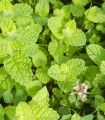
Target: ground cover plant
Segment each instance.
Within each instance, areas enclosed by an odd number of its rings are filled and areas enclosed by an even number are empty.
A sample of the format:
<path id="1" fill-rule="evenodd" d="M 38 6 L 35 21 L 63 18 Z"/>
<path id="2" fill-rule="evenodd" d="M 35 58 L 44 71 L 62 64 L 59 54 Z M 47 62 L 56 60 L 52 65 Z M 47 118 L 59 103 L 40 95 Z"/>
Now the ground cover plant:
<path id="1" fill-rule="evenodd" d="M 105 120 L 105 0 L 0 0 L 0 120 Z"/>

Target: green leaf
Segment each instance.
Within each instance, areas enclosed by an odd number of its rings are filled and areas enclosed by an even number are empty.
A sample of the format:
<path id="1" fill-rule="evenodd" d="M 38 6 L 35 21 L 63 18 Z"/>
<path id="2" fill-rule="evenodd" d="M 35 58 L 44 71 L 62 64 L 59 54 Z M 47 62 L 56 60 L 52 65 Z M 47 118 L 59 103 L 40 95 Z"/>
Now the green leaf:
<path id="1" fill-rule="evenodd" d="M 92 83 L 92 81 L 96 76 L 96 75 L 99 71 L 98 67 L 94 65 L 90 65 L 92 66 L 86 66 L 84 70 L 80 75 L 80 76 L 82 79 L 83 80 L 90 81 L 88 82 Z"/>
<path id="2" fill-rule="evenodd" d="M 1 0 L 0 3 L 0 12 L 5 14 L 11 12 L 12 10 L 12 3 L 11 5 L 10 0 Z"/>
<path id="3" fill-rule="evenodd" d="M 43 26 L 47 24 L 47 22 L 48 18 L 46 17 L 39 17 L 35 15 L 34 18 L 35 22 L 40 25 Z"/>
<path id="4" fill-rule="evenodd" d="M 84 61 L 81 59 L 72 59 L 68 61 L 67 60 L 67 64 L 69 68 L 70 74 L 76 76 L 80 74 L 83 70 L 85 66 L 85 61 Z"/>
<path id="5" fill-rule="evenodd" d="M 49 95 L 46 87 L 44 87 L 39 91 L 38 91 L 36 95 L 33 97 L 31 103 L 30 101 L 30 105 L 34 105 L 35 104 L 36 105 L 48 107 L 49 105 L 48 101 L 49 103 Z"/>
<path id="6" fill-rule="evenodd" d="M 66 38 L 72 37 L 71 36 L 75 30 L 76 28 L 76 24 L 75 20 L 69 20 L 65 25 L 65 29 L 63 29 L 63 33 L 65 37 Z"/>
<path id="7" fill-rule="evenodd" d="M 59 39 L 63 39 L 64 35 L 63 36 L 62 30 L 64 27 L 65 23 L 61 17 L 52 17 L 48 19 L 48 26 L 49 28 L 55 36 L 56 37 Z"/>
<path id="8" fill-rule="evenodd" d="M 22 51 L 26 53 L 25 54 L 29 56 L 30 57 L 34 57 L 32 56 L 36 55 L 39 50 L 39 46 L 36 44 L 32 44 L 30 45 L 25 49 Z"/>
<path id="9" fill-rule="evenodd" d="M 28 26 L 23 29 L 22 31 L 18 31 L 19 37 L 20 38 L 17 38 L 13 44 L 14 51 L 15 50 L 23 50 L 28 48 L 28 46 L 29 48 L 31 44 L 32 45 L 37 41 L 40 31 L 41 33 L 42 27 L 41 26 L 37 24 L 33 24 L 33 25 Z"/>
<path id="10" fill-rule="evenodd" d="M 41 17 L 46 17 L 49 13 L 49 1 L 47 0 L 41 0 L 36 4 L 35 9 L 35 13 Z"/>
<path id="11" fill-rule="evenodd" d="M 0 97 L 1 99 L 2 95 L 6 90 L 11 91 L 11 90 L 13 87 L 15 83 L 13 79 L 12 80 L 9 74 L 8 76 L 8 74 L 2 66 L 0 69 Z"/>
<path id="12" fill-rule="evenodd" d="M 50 78 L 47 73 L 48 72 L 48 68 L 46 67 L 42 67 L 44 68 L 37 68 L 36 73 L 36 75 L 40 81 L 44 84 L 47 84 L 50 80 Z"/>
<path id="13" fill-rule="evenodd" d="M 31 103 L 30 101 L 29 105 L 25 103 L 21 102 L 18 104 L 16 111 L 16 116 L 19 116 L 19 120 L 23 119 L 30 120 L 28 119 L 43 120 L 47 120 L 52 119 L 50 120 L 55 120 L 59 119 L 59 114 L 58 116 L 57 112 L 50 108 L 48 108 L 49 105 L 48 100 L 49 102 L 49 95 L 46 87 L 44 87 L 39 91 L 38 92 L 34 97 L 33 96 Z"/>
<path id="14" fill-rule="evenodd" d="M 29 96 L 34 97 L 32 96 L 36 96 L 35 95 L 42 87 L 42 83 L 40 81 L 36 80 L 35 81 L 31 81 L 26 87 L 28 89 L 26 89 Z"/>
<path id="15" fill-rule="evenodd" d="M 61 106 L 58 111 L 58 112 L 61 118 L 63 115 L 67 115 L 71 113 L 70 108 L 69 108 L 66 106 Z"/>
<path id="16" fill-rule="evenodd" d="M 105 14 L 105 0 L 101 5 L 101 7 Z"/>
<path id="17" fill-rule="evenodd" d="M 14 102 L 15 106 L 17 106 L 19 102 L 25 102 L 27 99 L 27 95 L 26 91 L 24 91 L 20 89 L 19 88 L 16 92 L 15 99 L 15 104 Z"/>
<path id="18" fill-rule="evenodd" d="M 64 81 L 68 78 L 70 78 L 70 77 L 79 75 L 81 73 L 85 66 L 85 62 L 81 59 L 72 59 L 66 62 L 67 63 L 62 63 L 61 66 L 60 66 L 56 64 L 50 67 L 48 71 L 48 75 L 54 79 L 58 81 Z"/>
<path id="19" fill-rule="evenodd" d="M 37 106 L 32 106 L 33 114 L 35 120 L 58 120 L 59 118 L 59 114 L 58 116 L 57 112 L 50 108 L 39 106 L 41 107 Z"/>
<path id="20" fill-rule="evenodd" d="M 3 94 L 3 98 L 6 104 L 7 103 L 13 103 L 13 96 L 11 92 L 9 91 L 5 91 Z"/>
<path id="21" fill-rule="evenodd" d="M 80 116 L 76 113 L 72 116 L 71 120 L 80 120 Z"/>
<path id="22" fill-rule="evenodd" d="M 13 5 L 13 10 L 14 16 L 14 20 L 17 20 L 18 18 L 22 18 L 21 17 L 30 15 L 33 11 L 33 9 L 27 4 L 23 3 L 20 3 Z"/>
<path id="23" fill-rule="evenodd" d="M 82 46 L 86 44 L 86 37 L 84 33 L 84 32 L 79 29 L 77 29 L 72 33 L 71 37 L 68 37 L 66 43 L 67 44 L 71 45 L 72 46 Z"/>
<path id="24" fill-rule="evenodd" d="M 105 88 L 105 82 L 104 84 L 105 77 L 105 75 L 104 77 L 101 73 L 97 73 L 99 74 L 96 74 L 96 76 L 93 82 L 93 83 L 95 86 L 99 86 L 103 88 L 104 86 Z"/>
<path id="25" fill-rule="evenodd" d="M 55 80 L 62 81 L 66 79 L 66 77 L 64 73 L 63 75 L 61 69 L 60 71 L 60 66 L 56 64 L 56 65 L 51 66 L 48 71 L 48 75 Z"/>
<path id="26" fill-rule="evenodd" d="M 93 120 L 93 116 L 94 118 L 93 114 L 89 114 L 91 115 L 87 115 L 81 118 L 80 120 Z"/>
<path id="27" fill-rule="evenodd" d="M 0 120 L 4 120 L 4 110 L 1 104 L 0 105 Z"/>
<path id="28" fill-rule="evenodd" d="M 105 59 L 105 49 L 98 45 L 94 44 L 89 44 L 91 45 L 88 45 L 86 49 L 87 53 L 92 60 L 98 65 L 100 65 L 103 59 L 104 61 Z"/>
<path id="29" fill-rule="evenodd" d="M 31 16 L 25 16 L 23 17 L 18 19 L 15 24 L 16 24 L 16 28 L 19 29 L 23 30 L 26 26 L 29 26 L 34 24 L 34 21 Z"/>
<path id="30" fill-rule="evenodd" d="M 95 34 L 93 34 L 91 38 L 89 40 L 90 43 L 94 44 L 99 42 L 101 38 L 99 38 L 101 37 Z"/>
<path id="31" fill-rule="evenodd" d="M 73 16 L 78 17 L 82 17 L 83 16 L 85 12 L 85 8 L 84 7 L 72 4 L 71 5 L 71 11 Z"/>
<path id="32" fill-rule="evenodd" d="M 31 61 L 24 53 L 20 52 L 16 51 L 18 52 L 14 52 L 12 57 L 9 57 L 4 60 L 4 67 L 6 71 L 10 74 L 13 79 L 16 79 L 14 80 L 22 85 L 26 86 L 29 82 L 30 81 L 32 80 L 32 76 L 31 65 Z"/>
<path id="33" fill-rule="evenodd" d="M 67 115 L 63 115 L 62 119 L 59 120 L 70 120 L 71 118 L 71 114 Z"/>
<path id="34" fill-rule="evenodd" d="M 16 110 L 15 106 L 8 106 L 6 107 L 5 107 L 4 111 L 6 115 L 7 115 L 10 120 L 17 120 L 19 118 L 15 116 L 16 112 Z"/>
<path id="35" fill-rule="evenodd" d="M 95 105 L 96 109 L 100 107 L 100 105 L 104 103 L 104 98 L 102 96 L 98 95 L 96 95 L 95 98 Z"/>
<path id="36" fill-rule="evenodd" d="M 75 5 L 82 6 L 86 6 L 89 2 L 89 0 L 72 0 L 72 1 Z"/>
<path id="37" fill-rule="evenodd" d="M 57 57 L 64 54 L 66 50 L 66 45 L 62 43 L 59 42 L 61 41 L 53 41 L 49 43 L 48 49 L 50 53 L 53 57 Z"/>
<path id="38" fill-rule="evenodd" d="M 105 75 L 105 61 L 102 61 L 100 67 L 100 68 L 102 75 Z"/>
<path id="39" fill-rule="evenodd" d="M 76 96 L 74 95 L 70 95 L 68 98 L 69 102 L 71 103 L 75 103 L 76 101 Z"/>
<path id="40" fill-rule="evenodd" d="M 4 58 L 8 55 L 6 54 L 11 54 L 12 52 L 12 42 L 8 40 L 1 34 L 0 35 L 0 53 L 1 59 L 3 57 Z"/>
<path id="41" fill-rule="evenodd" d="M 31 108 L 28 104 L 24 102 L 20 102 L 16 108 L 16 116 L 20 118 L 17 119 L 21 120 L 22 119 L 26 119 L 27 120 L 32 117 L 32 112 Z"/>
<path id="42" fill-rule="evenodd" d="M 7 18 L 3 18 L 5 19 L 2 19 L 0 26 L 1 26 L 2 32 L 4 36 L 9 36 L 10 34 L 10 36 L 16 33 L 16 27 L 14 23 L 11 19 Z"/>
<path id="43" fill-rule="evenodd" d="M 100 110 L 104 112 L 105 112 L 105 103 L 103 103 L 102 105 L 101 103 Z"/>
<path id="44" fill-rule="evenodd" d="M 53 88 L 52 93 L 53 91 L 53 93 L 56 97 L 60 98 L 64 96 L 62 91 L 61 90 L 57 88 Z"/>
<path id="45" fill-rule="evenodd" d="M 91 21 L 95 23 L 100 23 L 105 22 L 105 16 L 104 12 L 101 10 L 102 9 L 96 6 L 94 6 L 90 8 L 85 12 L 86 17 Z"/>
<path id="46" fill-rule="evenodd" d="M 45 54 L 41 51 L 39 51 L 36 53 L 37 54 L 33 56 L 32 59 L 33 63 L 35 67 L 44 66 L 47 64 L 47 58 Z"/>
<path id="47" fill-rule="evenodd" d="M 55 11 L 53 12 L 54 16 L 61 17 L 65 18 L 65 19 L 69 20 L 69 19 L 71 12 L 71 7 L 68 3 L 68 5 L 65 5 L 60 9 L 57 8 L 53 10 Z"/>
<path id="48" fill-rule="evenodd" d="M 74 88 L 72 87 L 75 87 L 78 79 L 76 77 L 72 77 L 68 79 L 67 79 L 64 81 L 59 81 L 58 84 L 59 87 L 63 92 L 68 93 Z"/>
<path id="49" fill-rule="evenodd" d="M 97 114 L 97 120 L 105 120 L 105 117 L 103 115 L 99 114 Z"/>

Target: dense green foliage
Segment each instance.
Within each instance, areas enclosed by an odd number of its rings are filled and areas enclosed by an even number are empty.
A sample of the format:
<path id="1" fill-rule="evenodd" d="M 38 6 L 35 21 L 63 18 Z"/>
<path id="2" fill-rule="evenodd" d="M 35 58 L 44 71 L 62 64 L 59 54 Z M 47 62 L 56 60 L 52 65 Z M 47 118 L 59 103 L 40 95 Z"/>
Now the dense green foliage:
<path id="1" fill-rule="evenodd" d="M 0 120 L 105 120 L 105 0 L 0 0 Z"/>

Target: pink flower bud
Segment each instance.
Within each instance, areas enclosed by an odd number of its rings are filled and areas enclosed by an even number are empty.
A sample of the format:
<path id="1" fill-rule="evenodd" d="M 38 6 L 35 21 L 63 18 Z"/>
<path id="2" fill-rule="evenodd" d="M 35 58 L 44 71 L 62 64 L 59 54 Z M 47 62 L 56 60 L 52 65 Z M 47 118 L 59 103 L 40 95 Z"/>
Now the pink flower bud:
<path id="1" fill-rule="evenodd" d="M 82 97 L 82 92 L 78 92 L 78 96 Z"/>
<path id="2" fill-rule="evenodd" d="M 87 88 L 87 86 L 84 82 L 81 86 L 81 90 L 85 93 L 87 93 L 88 86 Z"/>
<path id="3" fill-rule="evenodd" d="M 73 95 L 77 93 L 78 92 L 73 92 L 75 93 L 70 93 L 70 95 Z"/>
<path id="4" fill-rule="evenodd" d="M 77 81 L 77 86 L 72 88 L 75 89 L 73 90 L 78 91 L 80 89 L 79 86 L 79 82 L 80 80 Z"/>
<path id="5" fill-rule="evenodd" d="M 81 98 L 81 99 L 84 103 L 84 99 L 86 96 L 86 94 L 83 94 Z"/>
<path id="6" fill-rule="evenodd" d="M 87 92 L 88 86 L 84 83 L 83 82 L 80 89 L 79 84 L 79 82 L 80 80 L 77 81 L 77 86 L 72 88 L 74 89 L 73 90 L 77 91 L 76 92 L 69 94 L 72 95 L 77 94 L 80 98 L 81 96 L 81 99 L 84 103 L 84 99 L 86 96 L 85 92 L 86 94 Z"/>

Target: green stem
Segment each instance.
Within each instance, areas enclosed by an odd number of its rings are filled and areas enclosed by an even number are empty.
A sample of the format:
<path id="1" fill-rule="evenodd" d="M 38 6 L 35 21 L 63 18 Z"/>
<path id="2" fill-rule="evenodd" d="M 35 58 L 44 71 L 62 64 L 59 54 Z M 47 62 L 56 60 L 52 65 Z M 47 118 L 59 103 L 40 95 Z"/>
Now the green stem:
<path id="1" fill-rule="evenodd" d="M 92 2 L 91 2 L 87 15 L 85 16 L 85 20 L 84 21 L 88 20 L 87 19 L 87 16 L 91 7 L 92 7 Z M 81 27 L 81 31 L 83 28 L 85 23 L 83 21 L 83 23 Z"/>
<path id="2" fill-rule="evenodd" d="M 29 0 L 29 4 L 31 7 L 31 0 Z"/>
<path id="3" fill-rule="evenodd" d="M 34 7 L 35 5 L 35 0 L 34 1 Z"/>
<path id="4" fill-rule="evenodd" d="M 99 110 L 99 108 L 94 111 L 91 113 L 93 114 Z"/>

